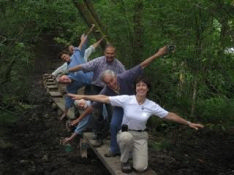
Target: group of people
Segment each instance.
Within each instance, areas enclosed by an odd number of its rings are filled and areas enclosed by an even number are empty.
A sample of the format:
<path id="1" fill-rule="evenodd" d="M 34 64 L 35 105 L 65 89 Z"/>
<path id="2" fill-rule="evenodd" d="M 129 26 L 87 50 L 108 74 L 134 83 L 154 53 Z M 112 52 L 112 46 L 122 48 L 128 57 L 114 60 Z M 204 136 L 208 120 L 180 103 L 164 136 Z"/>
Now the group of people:
<path id="1" fill-rule="evenodd" d="M 68 74 L 56 77 L 58 82 L 67 84 L 67 91 L 65 112 L 60 119 L 64 119 L 70 107 L 74 104 L 82 111 L 79 116 L 75 120 L 71 121 L 71 126 L 75 126 L 76 128 L 71 136 L 64 139 L 64 143 L 70 142 L 76 135 L 82 135 L 82 131 L 89 125 L 91 119 L 94 120 L 93 128 L 96 135 L 96 142 L 95 146 L 101 146 L 106 135 L 110 130 L 110 148 L 104 156 L 111 157 L 120 155 L 121 167 L 123 172 L 128 173 L 134 169 L 140 172 L 145 171 L 148 167 L 148 134 L 146 130 L 146 124 L 148 119 L 153 115 L 182 124 L 187 125 L 192 128 L 196 129 L 203 128 L 202 124 L 193 123 L 184 119 L 176 114 L 168 111 L 159 106 L 156 102 L 149 100 L 147 97 L 151 87 L 149 80 L 143 74 L 143 70 L 151 64 L 155 60 L 169 53 L 169 48 L 165 46 L 161 48 L 151 56 L 129 70 L 125 70 L 124 65 L 115 57 L 116 49 L 113 45 L 107 45 L 104 51 L 104 56 L 99 57 L 91 60 L 87 59 L 104 38 L 101 38 L 98 42 L 91 46 L 93 50 L 86 49 L 88 35 L 96 26 L 92 26 L 87 35 L 81 35 L 81 40 L 78 47 L 70 47 L 72 52 L 72 56 L 65 52 L 61 52 L 60 58 L 65 61 L 66 67 L 60 72 Z M 84 95 L 77 95 L 77 90 L 85 85 L 86 88 Z M 133 166 L 130 165 L 129 160 L 132 157 Z"/>

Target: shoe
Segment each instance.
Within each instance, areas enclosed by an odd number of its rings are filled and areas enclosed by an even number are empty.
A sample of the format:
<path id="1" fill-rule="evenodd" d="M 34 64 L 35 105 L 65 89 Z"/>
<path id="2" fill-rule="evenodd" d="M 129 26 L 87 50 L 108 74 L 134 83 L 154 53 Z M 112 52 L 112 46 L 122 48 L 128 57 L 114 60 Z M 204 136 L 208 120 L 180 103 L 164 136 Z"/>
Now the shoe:
<path id="1" fill-rule="evenodd" d="M 127 173 L 131 173 L 132 172 L 132 168 L 129 162 L 128 161 L 125 163 L 121 162 L 121 168 L 122 172 Z"/>
<path id="2" fill-rule="evenodd" d="M 93 140 L 97 140 L 97 135 L 94 133 L 92 137 Z"/>
<path id="3" fill-rule="evenodd" d="M 109 150 L 108 152 L 103 155 L 106 157 L 112 157 L 119 156 L 121 154 L 119 153 L 114 153 Z"/>
<path id="4" fill-rule="evenodd" d="M 103 145 L 103 141 L 99 139 L 97 140 L 95 140 L 95 142 L 93 144 L 94 147 L 101 147 L 99 146 Z"/>
<path id="5" fill-rule="evenodd" d="M 70 119 L 69 121 L 68 119 L 66 122 L 66 128 L 68 132 L 71 132 L 72 128 Z"/>

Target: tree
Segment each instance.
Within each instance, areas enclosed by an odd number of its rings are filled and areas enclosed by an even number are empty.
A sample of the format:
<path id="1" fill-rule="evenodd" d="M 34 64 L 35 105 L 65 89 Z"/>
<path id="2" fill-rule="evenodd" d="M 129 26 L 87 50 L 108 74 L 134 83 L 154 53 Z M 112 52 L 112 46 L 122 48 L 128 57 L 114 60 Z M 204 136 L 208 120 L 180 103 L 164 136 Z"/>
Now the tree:
<path id="1" fill-rule="evenodd" d="M 100 21 L 98 16 L 95 11 L 92 5 L 91 1 L 87 0 L 82 1 L 80 0 L 73 0 L 74 5 L 76 6 L 80 14 L 85 21 L 88 26 L 91 27 L 92 24 L 95 24 L 96 28 L 97 26 L 98 31 L 94 33 L 94 35 L 97 40 L 106 35 L 107 35 L 107 33 L 104 28 Z M 105 45 L 102 41 L 101 46 L 104 50 L 105 46 Z M 108 42 L 106 38 L 105 40 Z"/>

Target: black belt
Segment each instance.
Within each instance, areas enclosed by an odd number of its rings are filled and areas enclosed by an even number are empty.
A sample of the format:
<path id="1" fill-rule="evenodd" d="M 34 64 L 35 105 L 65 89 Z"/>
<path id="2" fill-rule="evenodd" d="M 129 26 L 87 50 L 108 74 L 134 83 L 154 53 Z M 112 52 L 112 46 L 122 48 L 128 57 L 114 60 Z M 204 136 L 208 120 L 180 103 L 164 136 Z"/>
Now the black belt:
<path id="1" fill-rule="evenodd" d="M 138 130 L 128 129 L 128 131 L 143 132 L 148 131 L 146 129 L 144 130 Z"/>

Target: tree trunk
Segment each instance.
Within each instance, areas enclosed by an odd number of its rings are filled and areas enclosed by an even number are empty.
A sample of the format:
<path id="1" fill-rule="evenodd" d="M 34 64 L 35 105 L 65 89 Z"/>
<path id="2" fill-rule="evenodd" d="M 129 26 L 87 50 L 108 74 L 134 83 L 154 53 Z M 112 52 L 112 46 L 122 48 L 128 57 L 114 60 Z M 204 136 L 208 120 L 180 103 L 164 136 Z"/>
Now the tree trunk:
<path id="1" fill-rule="evenodd" d="M 104 29 L 104 28 L 99 19 L 90 1 L 77 0 L 73 0 L 73 2 L 75 6 L 78 10 L 80 14 L 88 26 L 91 27 L 92 24 L 95 24 L 97 31 L 93 33 L 96 39 L 97 40 L 98 40 L 102 37 L 106 35 L 108 35 L 107 34 Z M 103 50 L 104 50 L 105 46 L 105 44 L 104 42 L 100 42 L 102 43 L 100 44 Z M 104 41 L 108 42 L 107 38 L 106 37 Z M 94 13 L 95 15 L 95 16 L 93 15 Z M 88 7 L 87 5 L 88 3 Z"/>
<path id="2" fill-rule="evenodd" d="M 196 108 L 197 90 L 198 77 L 200 66 L 200 61 L 199 61 L 201 57 L 202 44 L 202 40 L 201 35 L 203 31 L 203 28 L 199 25 L 201 25 L 201 20 L 202 16 L 201 14 L 201 10 L 199 9 L 198 13 L 195 17 L 196 34 L 195 51 L 195 57 L 193 61 L 194 61 L 193 63 L 192 70 L 194 78 L 192 92 L 192 102 L 191 106 L 190 117 L 194 117 L 194 113 Z"/>
<path id="3" fill-rule="evenodd" d="M 142 40 L 143 34 L 143 26 L 142 22 L 143 8 L 143 1 L 141 0 L 137 0 L 135 3 L 134 8 L 135 13 L 133 17 L 134 30 L 133 45 L 133 55 L 134 65 L 139 63 L 142 60 L 143 56 L 143 38 Z"/>
<path id="4" fill-rule="evenodd" d="M 196 106 L 197 91 L 197 80 L 196 77 L 193 84 L 193 88 L 192 101 L 191 110 L 190 117 L 194 117 L 194 114 Z"/>
<path id="5" fill-rule="evenodd" d="M 100 28 L 102 29 L 103 33 L 107 33 L 105 28 L 101 22 L 92 4 L 90 0 L 84 0 L 85 3 L 89 11 L 97 23 Z"/>

